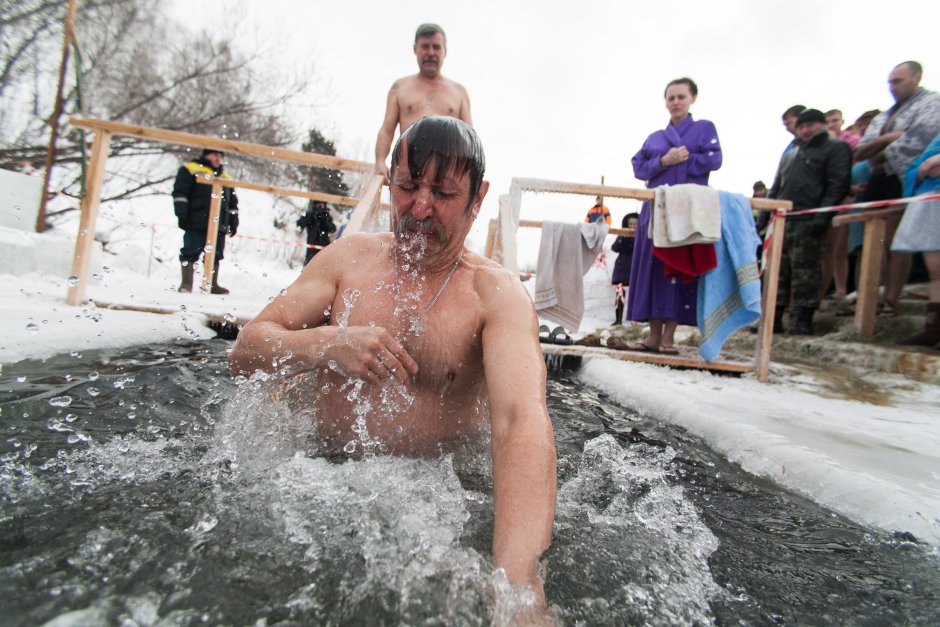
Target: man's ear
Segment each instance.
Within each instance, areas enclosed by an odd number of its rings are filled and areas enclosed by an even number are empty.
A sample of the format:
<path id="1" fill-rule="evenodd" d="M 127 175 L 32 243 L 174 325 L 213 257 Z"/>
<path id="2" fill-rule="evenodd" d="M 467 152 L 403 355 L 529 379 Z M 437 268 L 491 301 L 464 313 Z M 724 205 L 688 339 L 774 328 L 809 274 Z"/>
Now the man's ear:
<path id="1" fill-rule="evenodd" d="M 472 204 L 472 210 L 471 212 L 474 219 L 476 218 L 481 208 L 484 199 L 489 189 L 489 181 L 482 181 L 480 188 L 477 193 Z"/>

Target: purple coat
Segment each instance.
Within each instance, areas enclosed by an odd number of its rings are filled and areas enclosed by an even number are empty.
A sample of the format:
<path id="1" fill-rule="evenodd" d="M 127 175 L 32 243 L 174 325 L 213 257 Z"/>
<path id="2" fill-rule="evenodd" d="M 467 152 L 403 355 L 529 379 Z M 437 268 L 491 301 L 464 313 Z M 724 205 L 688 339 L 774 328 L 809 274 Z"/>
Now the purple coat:
<path id="1" fill-rule="evenodd" d="M 635 178 L 646 181 L 646 188 L 686 183 L 707 184 L 710 172 L 719 169 L 722 163 L 722 153 L 715 126 L 708 120 L 695 121 L 690 115 L 676 126 L 668 125 L 665 129 L 652 133 L 632 160 Z M 652 254 L 653 245 L 647 234 L 650 216 L 650 202 L 644 202 L 639 219 L 630 277 L 626 317 L 630 320 L 643 322 L 653 319 L 676 322 L 686 325 L 696 325 L 697 279 L 685 284 L 679 279 L 666 277 L 664 264 Z M 690 155 L 686 162 L 665 168 L 660 165 L 660 159 L 671 148 L 683 145 L 688 148 Z"/>

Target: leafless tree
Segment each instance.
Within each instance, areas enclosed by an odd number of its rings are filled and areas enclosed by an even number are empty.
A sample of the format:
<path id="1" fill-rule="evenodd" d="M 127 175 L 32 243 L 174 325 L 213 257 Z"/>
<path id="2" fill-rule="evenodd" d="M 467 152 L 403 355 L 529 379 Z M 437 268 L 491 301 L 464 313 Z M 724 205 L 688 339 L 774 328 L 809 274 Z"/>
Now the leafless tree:
<path id="1" fill-rule="evenodd" d="M 67 93 L 66 115 L 76 114 L 79 94 L 85 116 L 280 146 L 294 144 L 298 137 L 289 112 L 308 91 L 310 68 L 298 67 L 294 76 L 276 62 L 275 50 L 250 49 L 239 41 L 236 27 L 219 23 L 210 31 L 194 32 L 166 16 L 160 0 L 87 0 L 80 2 L 76 28 L 81 50 L 80 70 Z M 53 79 L 61 49 L 66 0 L 0 0 L 0 167 L 14 169 L 21 163 L 41 164 L 45 153 L 54 94 Z M 185 149 L 117 135 L 112 141 L 104 200 L 166 192 L 176 168 L 165 166 L 186 153 Z M 79 131 L 72 129 L 64 134 L 57 150 L 54 189 L 67 196 L 79 196 L 83 154 Z M 289 174 L 284 166 L 258 159 L 239 160 L 240 169 L 274 182 L 286 181 Z"/>

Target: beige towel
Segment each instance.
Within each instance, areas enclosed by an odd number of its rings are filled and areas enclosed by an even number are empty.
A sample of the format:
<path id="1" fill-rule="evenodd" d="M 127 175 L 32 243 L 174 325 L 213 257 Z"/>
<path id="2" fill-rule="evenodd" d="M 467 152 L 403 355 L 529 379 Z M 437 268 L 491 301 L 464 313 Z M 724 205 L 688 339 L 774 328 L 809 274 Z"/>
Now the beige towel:
<path id="1" fill-rule="evenodd" d="M 590 268 L 603 246 L 609 227 L 602 219 L 593 223 L 569 223 L 543 222 L 536 276 L 534 303 L 539 315 L 562 325 L 573 332 L 578 330 L 584 309 L 583 276 Z"/>
<path id="2" fill-rule="evenodd" d="M 717 191 L 709 186 L 693 184 L 682 184 L 673 186 L 656 187 L 650 231 L 654 246 L 661 248 L 679 247 L 694 244 L 707 244 L 719 241 L 721 232 L 720 207 Z"/>

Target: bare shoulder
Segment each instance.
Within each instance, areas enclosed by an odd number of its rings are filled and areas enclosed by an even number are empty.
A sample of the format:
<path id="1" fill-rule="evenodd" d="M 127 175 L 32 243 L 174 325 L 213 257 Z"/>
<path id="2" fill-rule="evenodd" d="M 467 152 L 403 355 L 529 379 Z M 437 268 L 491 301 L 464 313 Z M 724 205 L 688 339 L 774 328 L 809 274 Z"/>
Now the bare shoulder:
<path id="1" fill-rule="evenodd" d="M 475 253 L 468 253 L 463 257 L 473 273 L 473 285 L 476 293 L 485 310 L 492 312 L 504 311 L 506 307 L 528 309 L 532 307 L 532 301 L 520 280 L 508 270 L 494 261 L 485 258 Z"/>
<path id="2" fill-rule="evenodd" d="M 462 96 L 467 97 L 468 93 L 465 87 L 461 84 L 456 81 L 446 78 L 442 78 L 450 88 L 455 90 L 459 92 Z"/>

